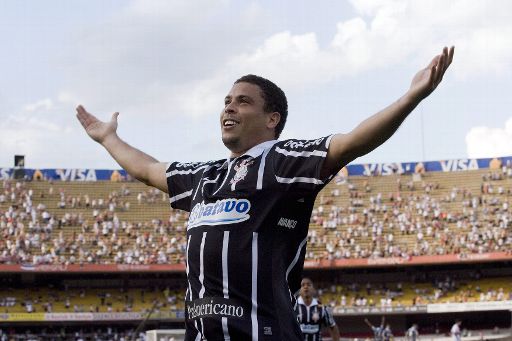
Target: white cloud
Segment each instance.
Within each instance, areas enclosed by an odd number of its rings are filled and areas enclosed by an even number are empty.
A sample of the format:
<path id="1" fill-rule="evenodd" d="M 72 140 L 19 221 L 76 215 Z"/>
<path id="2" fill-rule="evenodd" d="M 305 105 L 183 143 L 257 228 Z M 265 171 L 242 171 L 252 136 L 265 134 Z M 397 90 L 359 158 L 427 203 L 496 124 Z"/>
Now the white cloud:
<path id="1" fill-rule="evenodd" d="M 52 119 L 75 129 L 81 129 L 74 119 L 74 106 L 80 103 L 107 120 L 113 111 L 119 111 L 132 122 L 143 117 L 144 123 L 155 121 L 161 126 L 190 126 L 218 114 L 222 107 L 222 100 L 234 80 L 243 74 L 256 73 L 273 80 L 288 92 L 303 93 L 333 81 L 363 75 L 371 71 L 391 69 L 395 72 L 423 67 L 444 45 L 454 44 L 458 50 L 450 73 L 463 78 L 486 75 L 506 75 L 511 73 L 512 43 L 512 21 L 508 20 L 512 9 L 511 1 L 451 0 L 416 1 L 410 0 L 350 0 L 355 13 L 346 20 L 329 23 L 315 31 L 297 33 L 286 29 L 286 23 L 275 28 L 273 20 L 283 23 L 294 20 L 294 11 L 284 12 L 269 5 L 264 7 L 256 2 L 241 4 L 225 0 L 171 1 L 158 0 L 152 1 L 136 0 L 128 3 L 124 10 L 93 25 L 71 33 L 69 44 L 63 46 L 58 64 L 61 75 L 67 78 L 58 82 L 62 85 L 53 97 L 21 107 L 20 111 L 52 110 Z M 25 120 L 34 130 L 20 128 L 26 142 L 33 133 L 33 140 L 44 143 L 37 130 L 38 123 Z M 404 87 L 409 83 L 402 74 L 386 74 L 392 79 L 396 76 Z M 203 138 L 218 137 L 218 131 L 212 129 L 212 135 Z M 52 132 L 51 124 L 44 129 Z M 186 133 L 175 131 L 173 136 Z M 14 133 L 6 132 L 14 140 Z M 179 136 L 184 142 L 189 137 Z M 296 132 L 301 136 L 309 132 Z"/>
<path id="2" fill-rule="evenodd" d="M 467 133 L 466 138 L 467 153 L 469 158 L 486 158 L 502 156 L 512 156 L 512 117 L 506 121 L 504 128 L 495 128 L 483 126 L 474 127 Z"/>
<path id="3" fill-rule="evenodd" d="M 46 98 L 33 103 L 27 104 L 24 106 L 24 110 L 30 112 L 36 111 L 39 110 L 49 110 L 53 108 L 54 106 L 53 102 L 50 98 Z"/>
<path id="4" fill-rule="evenodd" d="M 209 93 L 207 84 L 226 84 L 226 75 L 232 75 L 232 81 L 239 75 L 250 73 L 261 74 L 288 89 L 311 87 L 343 77 L 363 73 L 374 69 L 414 63 L 416 68 L 425 67 L 444 45 L 456 45 L 455 63 L 450 71 L 463 78 L 473 77 L 488 74 L 510 73 L 512 53 L 512 23 L 508 20 L 482 20 L 482 13 L 487 13 L 489 17 L 505 12 L 512 12 L 512 2 L 499 1 L 489 2 L 461 0 L 448 2 L 441 0 L 427 2 L 413 1 L 386 1 L 352 0 L 358 16 L 337 24 L 337 29 L 328 46 L 324 47 L 319 46 L 316 32 L 296 35 L 290 32 L 276 33 L 266 39 L 256 49 L 232 57 L 221 67 L 204 80 L 188 86 L 183 102 L 188 103 L 193 100 L 197 91 L 205 98 L 215 98 L 218 94 L 218 88 L 212 87 Z M 187 107 L 182 107 L 182 112 L 189 112 Z"/>
<path id="5" fill-rule="evenodd" d="M 17 116 L 11 115 L 7 117 L 0 122 L 0 144 L 2 147 L 2 154 L 6 155 L 23 154 L 29 156 L 32 162 L 37 158 L 40 164 L 53 158 L 54 162 L 63 156 L 56 153 L 50 152 L 50 148 L 58 148 L 53 150 L 60 150 L 65 144 L 61 143 L 63 139 L 67 139 L 72 131 L 71 126 L 63 126 L 47 120 L 37 117 L 26 116 L 18 114 Z"/>
<path id="6" fill-rule="evenodd" d="M 463 65 L 464 69 L 459 72 L 465 77 L 470 77 L 471 73 L 481 74 L 510 75 L 512 70 L 510 61 L 512 57 L 512 27 L 509 25 L 503 27 L 487 28 L 482 27 L 470 32 L 470 39 L 464 40 L 460 44 L 463 53 L 468 56 L 467 60 Z"/>
<path id="7" fill-rule="evenodd" d="M 211 13 L 225 7 L 230 2 L 227 0 L 198 0 L 192 1 L 170 0 L 154 0 L 150 1 L 144 0 L 136 0 L 131 2 L 122 15 L 124 19 L 129 18 L 133 20 L 145 18 L 149 17 L 153 20 L 161 20 L 167 22 L 171 21 L 185 24 L 194 21 L 199 21 L 210 16 Z M 189 11 L 194 11 L 192 15 L 185 15 L 192 13 Z"/>
<path id="8" fill-rule="evenodd" d="M 228 0 L 170 1 L 148 1 L 136 0 L 129 3 L 123 10 L 102 23 L 75 33 L 68 53 L 63 54 L 60 65 L 69 79 L 64 94 L 59 100 L 68 102 L 78 98 L 85 105 L 107 111 L 153 115 L 197 116 L 200 110 L 203 114 L 220 110 L 222 99 L 228 89 L 224 82 L 221 96 L 206 103 L 215 103 L 215 107 L 205 105 L 206 98 L 212 98 L 212 94 L 205 95 L 202 91 L 203 80 L 214 74 L 217 67 L 225 64 L 227 56 L 238 55 L 270 32 L 270 25 L 265 25 L 268 13 L 256 3 L 249 3 L 243 6 L 230 4 Z M 191 95 L 195 102 L 176 106 L 174 99 L 180 103 L 184 102 L 183 94 L 193 89 L 200 93 Z M 207 81 L 204 85 L 219 84 L 218 80 Z M 215 89 L 214 94 L 219 95 L 219 89 Z"/>
<path id="9" fill-rule="evenodd" d="M 386 0 L 350 0 L 351 3 L 359 14 L 372 17 L 377 15 L 380 12 L 392 13 L 395 12 L 402 12 L 408 1 Z"/>
<path id="10" fill-rule="evenodd" d="M 110 112 L 116 110 L 131 114 L 198 116 L 219 112 L 225 94 L 234 80 L 243 74 L 254 73 L 271 79 L 288 91 L 318 86 L 319 84 L 377 69 L 401 65 L 417 68 L 425 66 L 444 45 L 453 44 L 457 45 L 456 62 L 450 72 L 463 77 L 489 73 L 509 72 L 512 55 L 512 22 L 499 13 L 512 13 L 512 2 L 502 1 L 485 2 L 477 0 L 436 0 L 427 2 L 407 0 L 351 0 L 356 14 L 351 18 L 333 25 L 336 30 L 325 47 L 318 43 L 318 32 L 299 34 L 287 31 L 270 33 L 263 40 L 257 23 L 267 21 L 268 13 L 254 3 L 247 5 L 237 16 L 232 16 L 233 6 L 227 0 L 207 1 L 149 1 L 136 0 L 102 26 L 86 31 L 78 36 L 68 72 L 74 80 L 66 91 L 66 99 L 80 98 L 87 104 Z M 498 20 L 482 19 L 482 12 L 488 17 L 498 16 Z"/>
<path id="11" fill-rule="evenodd" d="M 58 102 L 66 104 L 73 104 L 75 105 L 79 103 L 79 101 L 77 97 L 76 97 L 72 94 L 66 91 L 61 91 L 57 96 L 57 98 Z"/>

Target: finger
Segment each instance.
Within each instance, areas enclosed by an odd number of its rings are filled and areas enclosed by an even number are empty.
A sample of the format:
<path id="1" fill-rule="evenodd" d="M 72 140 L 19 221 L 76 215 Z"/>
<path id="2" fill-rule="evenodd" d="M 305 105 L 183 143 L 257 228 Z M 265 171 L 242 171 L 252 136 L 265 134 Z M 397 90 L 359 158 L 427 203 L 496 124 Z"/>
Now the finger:
<path id="1" fill-rule="evenodd" d="M 81 117 L 84 120 L 86 120 L 90 115 L 85 109 L 82 105 L 80 105 L 76 108 L 77 114 L 77 116 Z"/>
<path id="2" fill-rule="evenodd" d="M 452 63 L 454 54 L 455 47 L 453 46 L 452 46 L 449 51 L 448 56 L 448 65 L 450 65 Z"/>
<path id="3" fill-rule="evenodd" d="M 448 67 L 449 60 L 448 56 L 449 58 L 449 52 L 448 47 L 444 47 L 443 52 L 444 59 L 444 63 L 443 67 L 446 71 L 447 66 Z"/>
<path id="4" fill-rule="evenodd" d="M 437 80 L 440 81 L 443 77 L 444 73 L 446 70 L 445 65 L 446 67 L 446 61 L 447 55 L 443 54 L 439 60 L 439 68 L 440 69 L 436 70 L 437 74 Z"/>
<path id="5" fill-rule="evenodd" d="M 431 68 L 436 66 L 440 57 L 440 55 L 436 55 L 432 60 L 428 66 L 428 68 L 432 69 Z"/>
<path id="6" fill-rule="evenodd" d="M 434 84 L 435 84 L 439 83 L 442 78 L 444 71 L 444 64 L 445 56 L 443 55 L 441 55 L 438 61 L 438 64 L 436 65 L 434 79 Z"/>
<path id="7" fill-rule="evenodd" d="M 81 105 L 79 105 L 76 110 L 77 110 L 77 118 L 78 116 L 81 120 L 82 126 L 83 124 L 85 128 L 86 127 L 93 123 L 98 121 L 98 119 L 93 115 L 86 111 L 84 107 Z"/>
<path id="8" fill-rule="evenodd" d="M 434 83 L 436 66 L 438 64 L 440 56 L 438 55 L 436 56 L 435 56 L 429 64 L 426 69 L 428 69 L 430 70 L 429 79 L 429 83 L 432 84 Z"/>
<path id="9" fill-rule="evenodd" d="M 82 105 L 78 105 L 78 108 L 77 106 L 76 110 L 78 116 L 83 116 L 85 111 L 84 107 Z"/>
<path id="10" fill-rule="evenodd" d="M 116 112 L 112 114 L 111 121 L 113 121 L 117 123 L 117 119 L 119 115 L 119 112 Z"/>
<path id="11" fill-rule="evenodd" d="M 437 66 L 433 65 L 428 67 L 429 71 L 430 72 L 428 78 L 428 84 L 435 84 L 434 81 L 436 67 Z"/>
<path id="12" fill-rule="evenodd" d="M 442 60 L 443 58 L 443 63 L 439 63 L 442 68 L 440 68 L 436 67 L 435 83 L 434 83 L 436 86 L 441 82 L 446 71 L 450 65 L 453 59 L 454 50 L 454 46 L 452 46 L 449 50 L 447 46 L 443 48 Z"/>
<path id="13" fill-rule="evenodd" d="M 85 129 L 86 125 L 84 118 L 83 117 L 83 116 L 78 113 L 77 112 L 76 116 L 81 124 Z"/>
<path id="14" fill-rule="evenodd" d="M 82 126 L 86 127 L 87 123 L 86 122 L 86 112 L 82 105 L 79 105 L 76 109 L 76 116 L 81 124 L 82 124 Z"/>
<path id="15" fill-rule="evenodd" d="M 453 59 L 453 51 L 454 53 L 453 46 L 449 49 L 446 46 L 443 50 L 443 54 L 445 57 L 444 67 L 444 71 L 446 71 L 450 65 Z"/>

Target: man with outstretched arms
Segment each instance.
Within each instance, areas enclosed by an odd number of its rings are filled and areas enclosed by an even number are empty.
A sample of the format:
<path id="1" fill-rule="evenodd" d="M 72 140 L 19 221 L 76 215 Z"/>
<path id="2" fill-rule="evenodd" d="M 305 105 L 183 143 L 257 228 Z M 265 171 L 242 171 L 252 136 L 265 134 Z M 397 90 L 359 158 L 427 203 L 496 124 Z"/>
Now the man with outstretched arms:
<path id="1" fill-rule="evenodd" d="M 384 334 L 385 316 L 382 316 L 380 325 L 376 326 L 371 323 L 366 317 L 363 321 L 369 326 L 372 331 L 374 335 L 374 341 L 383 341 L 384 339 Z"/>
<path id="2" fill-rule="evenodd" d="M 297 301 L 296 308 L 297 319 L 304 337 L 304 341 L 322 341 L 321 334 L 322 327 L 328 327 L 331 337 L 333 341 L 339 341 L 340 338 L 339 331 L 330 309 L 321 303 L 314 297 L 315 293 L 315 288 L 310 278 L 303 278 L 301 282 L 300 295 Z"/>
<path id="3" fill-rule="evenodd" d="M 186 298 L 186 340 L 302 340 L 302 334 L 295 317 L 293 293 L 298 292 L 304 258 L 309 220 L 316 195 L 341 168 L 354 159 L 371 151 L 389 138 L 413 109 L 438 86 L 453 57 L 453 49 L 446 48 L 428 66 L 417 73 L 405 95 L 385 109 L 364 121 L 349 134 L 337 134 L 312 140 L 277 140 L 284 126 L 287 116 L 287 101 L 284 92 L 270 81 L 250 74 L 237 80 L 225 98 L 219 121 L 223 142 L 230 152 L 229 158 L 205 162 L 185 163 L 175 162 L 163 163 L 125 143 L 116 133 L 118 113 L 114 113 L 109 123 L 100 121 L 81 106 L 77 107 L 77 116 L 91 138 L 102 144 L 117 162 L 136 179 L 169 193 L 171 207 L 190 212 L 187 230 L 186 267 L 188 283 Z"/>

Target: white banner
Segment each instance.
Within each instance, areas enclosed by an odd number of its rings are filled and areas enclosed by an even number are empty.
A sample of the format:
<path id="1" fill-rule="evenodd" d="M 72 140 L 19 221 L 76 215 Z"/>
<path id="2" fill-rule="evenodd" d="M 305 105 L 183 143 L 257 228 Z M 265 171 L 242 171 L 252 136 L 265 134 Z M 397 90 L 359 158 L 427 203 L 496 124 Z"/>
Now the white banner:
<path id="1" fill-rule="evenodd" d="M 457 303 L 451 303 L 429 304 L 427 306 L 427 313 L 436 313 L 459 312 L 484 311 L 511 310 L 512 312 L 512 301 L 493 301 L 479 302 Z"/>
<path id="2" fill-rule="evenodd" d="M 114 320 L 140 320 L 145 317 L 142 313 L 136 312 L 113 312 L 111 313 L 48 313 L 44 314 L 44 320 L 49 321 L 99 321 L 103 320 L 107 321 Z"/>

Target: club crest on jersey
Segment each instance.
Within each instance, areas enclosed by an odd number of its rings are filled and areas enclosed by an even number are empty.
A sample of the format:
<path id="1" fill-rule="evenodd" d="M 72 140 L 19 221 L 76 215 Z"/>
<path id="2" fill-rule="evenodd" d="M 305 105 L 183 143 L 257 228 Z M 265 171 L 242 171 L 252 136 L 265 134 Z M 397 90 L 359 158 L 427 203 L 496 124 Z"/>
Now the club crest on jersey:
<path id="1" fill-rule="evenodd" d="M 196 204 L 190 213 L 187 230 L 201 225 L 214 225 L 233 224 L 245 221 L 250 218 L 249 212 L 251 207 L 250 201 L 246 199 L 223 199 L 215 202 L 206 204 L 203 202 Z"/>
<path id="2" fill-rule="evenodd" d="M 320 318 L 318 311 L 315 311 L 312 316 L 312 320 L 316 323 Z"/>
<path id="3" fill-rule="evenodd" d="M 248 173 L 248 166 L 249 166 L 255 162 L 252 160 L 244 159 L 244 160 L 234 167 L 235 171 L 235 174 L 233 178 L 230 182 L 231 186 L 231 190 L 234 191 L 235 189 L 236 184 L 244 179 Z"/>

